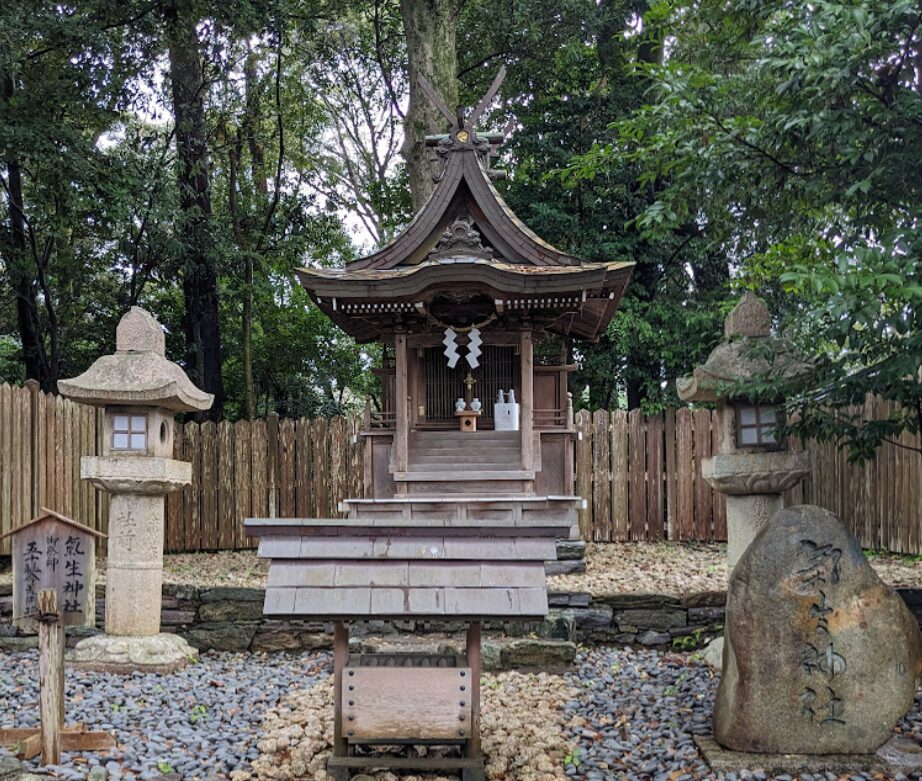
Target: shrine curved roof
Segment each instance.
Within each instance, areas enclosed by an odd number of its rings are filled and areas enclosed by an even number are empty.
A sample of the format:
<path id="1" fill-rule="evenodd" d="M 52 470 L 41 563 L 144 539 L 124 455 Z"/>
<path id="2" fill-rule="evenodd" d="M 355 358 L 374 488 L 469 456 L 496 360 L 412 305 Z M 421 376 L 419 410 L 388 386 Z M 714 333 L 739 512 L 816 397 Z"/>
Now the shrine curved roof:
<path id="1" fill-rule="evenodd" d="M 491 296 L 501 305 L 508 298 L 567 294 L 565 306 L 558 298 L 544 299 L 545 309 L 558 306 L 559 312 L 544 312 L 544 325 L 551 330 L 585 339 L 596 339 L 609 322 L 629 280 L 635 263 L 626 260 L 586 261 L 558 249 L 532 231 L 511 210 L 491 181 L 489 162 L 493 142 L 464 127 L 434 141 L 441 168 L 434 191 L 404 231 L 379 250 L 346 265 L 344 269 L 300 268 L 296 274 L 317 305 L 337 324 L 360 341 L 372 341 L 388 331 L 385 324 L 372 322 L 368 307 L 354 307 L 348 312 L 339 307 L 339 302 L 385 302 L 414 308 L 423 317 L 427 301 L 441 291 L 475 290 Z M 579 299 L 578 311 L 574 311 L 572 297 Z"/>

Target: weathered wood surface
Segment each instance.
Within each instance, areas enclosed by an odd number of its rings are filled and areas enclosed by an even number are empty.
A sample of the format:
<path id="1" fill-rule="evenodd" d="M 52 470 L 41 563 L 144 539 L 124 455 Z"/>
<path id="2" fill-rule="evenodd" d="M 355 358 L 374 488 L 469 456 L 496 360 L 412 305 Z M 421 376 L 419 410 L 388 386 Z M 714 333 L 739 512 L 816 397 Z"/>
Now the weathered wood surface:
<path id="1" fill-rule="evenodd" d="M 93 752 L 105 751 L 116 747 L 116 739 L 108 732 L 90 732 L 82 725 L 67 725 L 60 731 L 60 743 L 62 752 L 76 752 L 80 751 Z M 0 728 L 0 746 L 8 749 L 17 748 L 16 758 L 28 761 L 41 753 L 41 731 L 34 728 Z"/>
<path id="2" fill-rule="evenodd" d="M 259 555 L 264 558 L 301 559 L 438 560 L 509 561 L 545 561 L 555 559 L 556 549 L 554 537 L 499 537 L 484 539 L 478 536 L 462 537 L 444 537 L 436 535 L 412 537 L 365 536 L 311 537 L 272 535 L 261 539 L 259 546 Z"/>
<path id="3" fill-rule="evenodd" d="M 344 725 L 349 742 L 395 739 L 463 740 L 470 736 L 472 712 L 471 686 L 472 676 L 470 668 L 346 667 L 342 681 Z"/>
<path id="4" fill-rule="evenodd" d="M 65 631 L 58 594 L 54 589 L 44 589 L 38 593 L 36 603 L 38 626 L 39 675 L 39 706 L 40 728 L 0 728 L 0 747 L 14 748 L 19 759 L 30 760 L 41 753 L 41 765 L 60 765 L 62 751 L 94 751 L 111 749 L 117 745 L 115 739 L 110 733 L 86 731 L 84 723 L 65 727 Z"/>
<path id="5" fill-rule="evenodd" d="M 39 626 L 38 636 L 41 739 L 41 765 L 59 765 L 61 758 L 61 732 L 64 722 L 64 654 L 65 644 L 64 627 L 59 610 L 57 591 L 51 589 L 39 591 L 37 603 Z"/>
<path id="6" fill-rule="evenodd" d="M 333 517 L 339 514 L 336 500 L 362 496 L 365 441 L 352 442 L 352 425 L 339 421 L 301 419 L 278 423 L 274 454 L 270 454 L 269 426 L 265 420 L 219 424 L 212 441 L 204 424 L 190 423 L 174 427 L 174 456 L 193 463 L 193 484 L 167 499 L 166 551 L 174 552 L 254 547 L 256 543 L 244 533 L 242 518 L 287 513 L 303 517 Z M 576 443 L 576 494 L 589 500 L 578 518 L 584 540 L 708 540 L 725 538 L 725 503 L 700 477 L 700 461 L 715 449 L 716 415 L 710 411 L 682 408 L 655 417 L 621 411 L 576 414 L 576 425 L 583 438 Z M 80 456 L 101 453 L 103 412 L 31 389 L 0 384 L 0 535 L 25 522 L 45 506 L 102 532 L 108 529 L 108 503 L 103 494 L 78 477 Z M 786 493 L 787 503 L 806 501 L 831 509 L 850 527 L 865 547 L 888 547 L 901 553 L 922 553 L 922 458 L 895 445 L 883 445 L 876 460 L 864 466 L 852 465 L 835 445 L 810 443 L 813 465 L 805 484 Z M 870 397 L 866 404 L 851 411 L 866 418 L 887 416 L 893 407 Z M 898 444 L 918 448 L 918 436 L 903 434 Z M 0 540 L 0 555 L 11 554 L 9 539 Z M 597 430 L 609 443 L 596 443 Z"/>
<path id="7" fill-rule="evenodd" d="M 95 548 L 97 539 L 104 535 L 44 509 L 40 515 L 25 525 L 6 533 L 11 539 L 11 556 L 13 568 L 13 624 L 21 628 L 35 629 L 39 611 L 39 595 L 50 588 L 55 594 L 63 626 L 95 626 Z"/>

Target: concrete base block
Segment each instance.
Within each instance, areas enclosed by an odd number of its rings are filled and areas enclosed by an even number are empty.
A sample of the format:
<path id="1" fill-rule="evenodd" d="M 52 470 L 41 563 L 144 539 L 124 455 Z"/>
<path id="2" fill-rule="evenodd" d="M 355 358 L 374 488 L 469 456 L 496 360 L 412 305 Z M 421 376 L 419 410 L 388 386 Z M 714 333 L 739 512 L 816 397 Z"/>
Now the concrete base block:
<path id="1" fill-rule="evenodd" d="M 197 657 L 198 651 L 177 635 L 164 634 L 142 637 L 114 636 L 102 634 L 82 640 L 67 655 L 67 662 L 79 669 L 126 674 L 136 671 L 167 674 L 182 668 Z"/>
<path id="2" fill-rule="evenodd" d="M 898 736 L 892 738 L 873 754 L 833 754 L 823 755 L 801 754 L 769 754 L 740 752 L 724 749 L 710 736 L 695 736 L 694 741 L 704 759 L 715 773 L 736 773 L 745 769 L 761 769 L 769 776 L 786 774 L 792 776 L 805 773 L 831 772 L 841 776 L 863 773 L 881 773 L 889 777 L 899 772 L 910 776 L 922 771 L 922 754 L 914 742 Z"/>

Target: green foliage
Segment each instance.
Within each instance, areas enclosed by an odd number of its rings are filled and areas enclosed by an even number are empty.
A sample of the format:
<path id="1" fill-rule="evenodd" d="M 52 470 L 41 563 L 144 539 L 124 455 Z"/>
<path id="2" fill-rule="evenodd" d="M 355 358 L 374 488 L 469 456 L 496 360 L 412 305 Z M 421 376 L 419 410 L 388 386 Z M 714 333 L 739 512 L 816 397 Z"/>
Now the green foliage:
<path id="1" fill-rule="evenodd" d="M 580 765 L 580 747 L 574 747 L 564 756 L 564 766 L 571 766 L 578 769 Z"/>
<path id="2" fill-rule="evenodd" d="M 627 160 L 639 167 L 641 181 L 657 194 L 636 223 L 651 241 L 659 241 L 693 218 L 709 244 L 720 249 L 741 273 L 741 284 L 763 293 L 780 315 L 779 324 L 818 364 L 811 382 L 783 386 L 775 377 L 762 378 L 761 391 L 787 393 L 794 433 L 848 443 L 854 458 L 869 458 L 881 441 L 906 430 L 918 434 L 922 392 L 919 380 L 922 349 L 919 327 L 922 163 L 915 151 L 922 140 L 922 98 L 916 64 L 920 55 L 920 18 L 916 2 L 865 0 L 803 4 L 733 0 L 729 3 L 672 3 L 662 27 L 669 32 L 670 57 L 666 63 L 645 68 L 653 86 L 646 106 L 613 126 L 615 141 L 595 146 L 573 169 L 577 176 Z M 871 391 L 902 405 L 900 413 L 870 423 L 853 418 L 848 409 Z"/>
<path id="3" fill-rule="evenodd" d="M 24 251 L 14 244 L 8 166 L 0 169 L 0 381 L 22 381 L 25 377 L 17 302 L 20 282 L 29 293 L 44 363 L 43 384 L 52 389 L 57 378 L 82 372 L 97 356 L 114 348 L 115 323 L 135 303 L 149 307 L 167 327 L 168 354 L 176 360 L 184 356 L 182 279 L 186 251 L 178 237 L 179 211 L 169 82 L 163 80 L 167 44 L 163 17 L 157 5 L 130 1 L 117 5 L 90 1 L 75 10 L 52 4 L 7 3 L 0 7 L 0 73 L 15 89 L 0 94 L 0 158 L 18 161 L 23 173 L 23 207 L 28 233 Z M 318 313 L 294 280 L 294 268 L 305 263 L 340 265 L 355 252 L 341 222 L 310 184 L 321 176 L 316 148 L 330 121 L 309 82 L 311 61 L 293 46 L 301 34 L 292 19 L 315 19 L 315 5 L 295 0 L 254 0 L 230 5 L 201 2 L 193 7 L 200 16 L 199 42 L 208 88 L 205 103 L 213 219 L 210 228 L 219 276 L 224 381 L 228 389 L 227 417 L 247 415 L 243 357 L 244 305 L 249 300 L 256 413 L 335 414 L 355 405 L 372 386 L 366 370 L 369 358 Z"/>
<path id="4" fill-rule="evenodd" d="M 569 0 L 562 4 L 536 0 L 513 4 L 484 0 L 468 5 L 461 27 L 469 87 L 467 103 L 478 98 L 504 59 L 510 72 L 503 89 L 505 104 L 491 119 L 498 128 L 511 116 L 517 126 L 501 157 L 511 175 L 500 187 L 513 209 L 539 235 L 563 249 L 592 260 L 634 260 L 637 264 L 631 284 L 610 328 L 597 345 L 574 345 L 581 367 L 574 380 L 576 402 L 592 407 L 639 406 L 651 412 L 676 402 L 673 379 L 688 372 L 720 337 L 720 310 L 727 295 L 727 258 L 706 245 L 692 219 L 651 237 L 636 220 L 650 206 L 651 189 L 641 178 L 642 168 L 634 161 L 613 153 L 602 156 L 596 150 L 614 150 L 618 137 L 611 121 L 626 118 L 642 106 L 649 83 L 642 62 L 658 58 L 657 37 L 635 29 L 636 14 L 648 6 L 631 2 L 595 3 L 588 0 Z M 662 11 L 658 5 L 648 12 L 651 19 Z"/>

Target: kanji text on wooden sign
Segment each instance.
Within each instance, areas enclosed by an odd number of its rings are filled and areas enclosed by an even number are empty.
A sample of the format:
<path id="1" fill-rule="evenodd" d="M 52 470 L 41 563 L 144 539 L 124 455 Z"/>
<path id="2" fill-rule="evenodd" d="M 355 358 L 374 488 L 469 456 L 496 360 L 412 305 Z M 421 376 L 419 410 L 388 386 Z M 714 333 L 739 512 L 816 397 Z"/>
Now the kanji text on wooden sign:
<path id="1" fill-rule="evenodd" d="M 31 521 L 5 535 L 12 537 L 13 591 L 13 625 L 26 628 L 33 627 L 37 624 L 37 601 L 39 592 L 48 589 L 56 590 L 63 626 L 93 626 L 95 622 L 95 552 L 96 540 L 105 536 L 66 517 L 43 508 L 41 514 Z"/>

